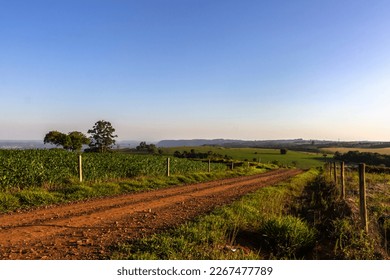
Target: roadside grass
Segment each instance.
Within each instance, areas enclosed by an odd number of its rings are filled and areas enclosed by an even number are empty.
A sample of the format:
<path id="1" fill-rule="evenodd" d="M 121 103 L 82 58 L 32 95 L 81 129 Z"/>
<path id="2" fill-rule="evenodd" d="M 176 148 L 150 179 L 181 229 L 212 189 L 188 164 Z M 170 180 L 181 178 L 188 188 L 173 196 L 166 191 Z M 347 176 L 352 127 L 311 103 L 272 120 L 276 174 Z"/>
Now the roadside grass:
<path id="1" fill-rule="evenodd" d="M 251 167 L 242 168 L 238 168 L 232 171 L 205 173 L 193 173 L 186 175 L 158 176 L 140 176 L 129 179 L 122 179 L 108 180 L 105 182 L 78 182 L 78 178 L 70 178 L 62 185 L 55 187 L 51 186 L 47 187 L 31 187 L 27 189 L 20 190 L 6 191 L 0 193 L 0 213 L 8 212 L 20 209 L 25 209 L 47 205 L 65 203 L 73 201 L 84 200 L 93 198 L 117 195 L 152 190 L 177 185 L 182 185 L 209 181 L 227 178 L 258 174 L 274 167 L 263 165 L 262 168 Z"/>
<path id="2" fill-rule="evenodd" d="M 370 229 L 368 233 L 363 230 L 359 214 L 358 193 L 358 179 L 355 173 L 347 173 L 346 182 L 347 189 L 346 200 L 340 199 L 340 188 L 327 176 L 329 175 L 324 173 L 312 184 L 308 185 L 300 202 L 301 207 L 297 211 L 308 223 L 314 225 L 319 234 L 317 237 L 317 245 L 313 251 L 313 259 L 331 259 L 360 260 L 383 259 L 387 258 L 383 241 L 381 237 L 381 230 L 376 219 L 376 215 L 371 215 L 370 222 Z M 372 178 L 369 173 L 368 176 Z"/>
<path id="3" fill-rule="evenodd" d="M 336 249 L 343 251 L 348 251 L 348 246 L 344 240 L 352 240 L 350 249 L 355 252 L 356 258 L 366 258 L 367 254 L 375 257 L 375 252 L 381 249 L 389 256 L 390 226 L 390 174 L 384 174 L 366 173 L 366 188 L 367 204 L 369 223 L 369 230 L 368 237 L 360 228 L 360 221 L 358 216 L 359 206 L 359 182 L 358 171 L 347 169 L 345 173 L 346 189 L 346 200 L 349 206 L 355 213 L 355 221 L 350 219 L 336 224 L 340 232 L 339 242 Z M 354 226 L 355 230 L 349 234 L 345 234 L 346 228 L 353 228 Z M 373 242 L 366 244 L 366 237 Z M 364 249 L 359 249 L 359 246 L 368 247 Z M 346 255 L 351 254 L 349 251 Z"/>
<path id="4" fill-rule="evenodd" d="M 281 155 L 279 149 L 250 148 L 231 148 L 207 146 L 198 146 L 196 147 L 184 147 L 162 148 L 163 153 L 167 155 L 173 155 L 175 151 L 183 152 L 184 151 L 189 151 L 193 149 L 197 152 L 206 153 L 210 151 L 217 154 L 230 157 L 234 160 L 267 163 L 273 163 L 284 166 L 289 166 L 307 169 L 314 167 L 319 167 L 323 165 L 323 160 L 322 155 L 313 153 L 292 151 L 293 150 L 288 150 L 287 154 Z"/>
<path id="5" fill-rule="evenodd" d="M 289 210 L 297 195 L 301 194 L 305 186 L 318 175 L 318 171 L 311 170 L 293 178 L 287 182 L 263 188 L 254 193 L 244 196 L 233 204 L 215 209 L 211 214 L 199 217 L 178 227 L 144 238 L 117 245 L 113 250 L 111 259 L 131 259 L 135 260 L 156 259 L 162 260 L 169 259 L 173 260 L 178 259 L 257 259 L 272 258 L 279 259 L 302 258 L 302 252 L 308 248 L 312 247 L 316 231 L 300 218 L 288 215 Z M 275 249 L 276 244 L 281 246 Z M 282 227 L 283 233 L 279 233 Z"/>

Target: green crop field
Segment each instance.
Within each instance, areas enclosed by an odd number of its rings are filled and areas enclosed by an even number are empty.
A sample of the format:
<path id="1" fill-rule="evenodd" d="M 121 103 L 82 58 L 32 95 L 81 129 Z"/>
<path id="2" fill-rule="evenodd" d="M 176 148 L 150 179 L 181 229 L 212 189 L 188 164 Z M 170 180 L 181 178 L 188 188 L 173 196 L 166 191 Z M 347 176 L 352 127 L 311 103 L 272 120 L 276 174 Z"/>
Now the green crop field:
<path id="1" fill-rule="evenodd" d="M 78 155 L 74 153 L 61 150 L 0 150 L 0 189 L 5 190 L 12 188 L 23 189 L 29 187 L 39 187 L 44 185 L 49 186 L 65 183 L 70 179 L 78 177 Z M 83 176 L 86 181 L 94 181 L 124 178 L 129 178 L 137 176 L 160 176 L 166 174 L 166 157 L 162 156 L 132 155 L 117 153 L 106 153 L 102 154 L 92 153 L 83 153 Z M 208 163 L 176 158 L 171 158 L 170 165 L 170 170 L 171 174 L 186 174 L 198 172 L 207 172 L 208 168 Z M 222 164 L 214 163 L 210 166 L 212 171 L 217 171 L 226 170 L 226 165 Z"/>
<path id="2" fill-rule="evenodd" d="M 327 152 L 336 153 L 334 152 L 346 153 L 350 151 L 357 151 L 362 152 L 377 153 L 386 155 L 390 155 L 390 148 L 356 148 L 338 147 L 328 147 L 330 148 L 325 148 L 321 149 L 325 152 Z"/>
<path id="3" fill-rule="evenodd" d="M 196 152 L 206 153 L 210 151 L 217 154 L 230 157 L 233 159 L 242 161 L 247 160 L 253 162 L 270 163 L 275 162 L 287 166 L 295 166 L 301 168 L 308 168 L 322 166 L 323 164 L 323 159 L 321 154 L 292 151 L 289 150 L 286 155 L 281 155 L 279 149 L 246 148 L 230 148 L 206 146 L 199 146 L 197 147 L 184 147 L 162 148 L 164 154 L 173 155 L 175 151 L 183 152 L 184 151 L 190 151 L 192 148 Z"/>

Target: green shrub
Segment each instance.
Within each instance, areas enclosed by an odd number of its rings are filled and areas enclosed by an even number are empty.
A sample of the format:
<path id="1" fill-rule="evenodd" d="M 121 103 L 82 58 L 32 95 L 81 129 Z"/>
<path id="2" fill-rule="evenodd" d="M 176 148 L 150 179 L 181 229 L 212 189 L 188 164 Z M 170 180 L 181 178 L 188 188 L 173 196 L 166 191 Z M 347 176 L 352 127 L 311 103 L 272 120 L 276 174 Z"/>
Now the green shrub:
<path id="1" fill-rule="evenodd" d="M 260 228 L 260 232 L 263 239 L 262 241 L 268 249 L 272 251 L 277 258 L 296 258 L 301 256 L 305 252 L 313 247 L 315 243 L 316 232 L 315 229 L 309 227 L 307 223 L 296 217 L 289 215 L 288 216 L 271 218 L 263 223 Z"/>

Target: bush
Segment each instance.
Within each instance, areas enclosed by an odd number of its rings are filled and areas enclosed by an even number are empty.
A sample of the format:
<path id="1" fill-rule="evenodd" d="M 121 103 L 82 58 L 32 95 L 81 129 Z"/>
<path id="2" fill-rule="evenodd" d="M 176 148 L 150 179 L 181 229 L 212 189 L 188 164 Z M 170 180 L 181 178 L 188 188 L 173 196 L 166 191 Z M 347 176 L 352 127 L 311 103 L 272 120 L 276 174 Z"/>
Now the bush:
<path id="1" fill-rule="evenodd" d="M 302 255 L 314 246 L 316 233 L 315 229 L 309 227 L 307 223 L 296 217 L 289 215 L 284 217 L 278 217 L 265 221 L 260 228 L 261 233 L 266 247 L 274 253 L 272 254 L 279 258 L 296 258 Z"/>
<path id="2" fill-rule="evenodd" d="M 286 148 L 282 148 L 281 150 L 280 148 L 280 154 L 284 155 L 287 154 L 287 149 Z"/>

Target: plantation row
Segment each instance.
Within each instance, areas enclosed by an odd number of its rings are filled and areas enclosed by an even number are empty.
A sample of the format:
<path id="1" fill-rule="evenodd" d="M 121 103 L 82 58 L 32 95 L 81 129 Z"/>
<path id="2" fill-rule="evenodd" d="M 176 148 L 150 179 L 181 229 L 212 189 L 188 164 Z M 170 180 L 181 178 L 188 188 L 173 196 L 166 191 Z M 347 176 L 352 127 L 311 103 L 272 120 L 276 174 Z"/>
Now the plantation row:
<path id="1" fill-rule="evenodd" d="M 21 189 L 46 185 L 51 186 L 65 183 L 73 178 L 77 178 L 78 174 L 78 155 L 74 153 L 61 150 L 0 150 L 0 190 L 6 190 L 14 188 Z M 145 175 L 152 176 L 160 176 L 166 174 L 166 157 L 156 156 L 131 155 L 116 153 L 106 153 L 102 154 L 94 153 L 83 153 L 83 172 L 84 180 L 89 181 L 95 181 L 122 178 L 126 178 Z M 184 159 L 172 158 L 170 162 L 170 170 L 171 174 L 185 174 L 197 172 L 206 172 L 208 169 L 208 163 L 197 161 L 192 161 Z M 221 171 L 226 169 L 225 164 L 214 164 L 211 165 L 211 171 Z"/>

